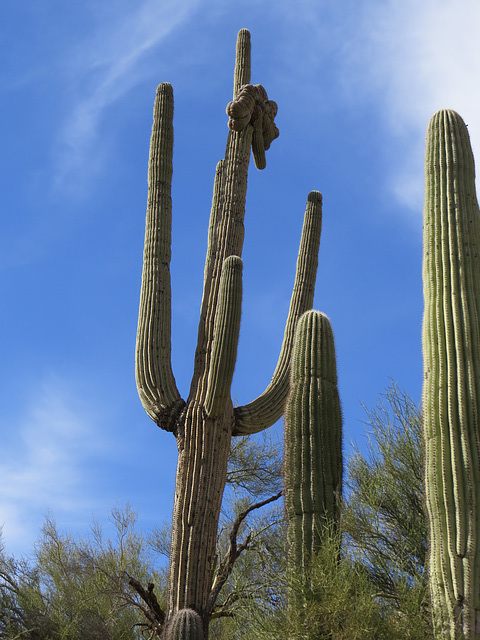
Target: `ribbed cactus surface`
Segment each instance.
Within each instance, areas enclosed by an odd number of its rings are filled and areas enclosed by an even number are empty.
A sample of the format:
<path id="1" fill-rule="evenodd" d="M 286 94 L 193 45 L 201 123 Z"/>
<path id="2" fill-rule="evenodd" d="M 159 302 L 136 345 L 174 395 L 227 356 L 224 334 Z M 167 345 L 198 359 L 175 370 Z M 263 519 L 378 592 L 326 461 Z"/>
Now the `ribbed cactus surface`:
<path id="1" fill-rule="evenodd" d="M 205 635 L 215 599 L 209 598 L 215 561 L 217 528 L 232 436 L 254 433 L 270 426 L 282 416 L 289 389 L 290 360 L 295 327 L 300 315 L 312 307 L 320 241 L 322 202 L 321 195 L 313 190 L 308 196 L 294 286 L 280 356 L 271 381 L 264 393 L 247 405 L 233 408 L 231 390 L 239 336 L 242 294 L 242 255 L 248 167 L 252 150 L 258 168 L 265 167 L 265 151 L 278 133 L 274 120 L 277 108 L 261 85 L 250 85 L 250 33 L 244 29 L 238 33 L 235 66 L 233 100 L 226 106 L 229 117 L 225 158 L 218 163 L 215 176 L 204 276 L 204 283 L 192 380 L 186 401 L 179 393 L 171 366 L 171 289 L 170 274 L 172 206 L 171 189 L 173 142 L 173 91 L 168 83 L 161 84 L 157 90 L 150 150 L 148 197 L 143 271 L 136 353 L 136 377 L 138 392 L 146 412 L 161 428 L 174 434 L 177 440 L 178 456 L 169 571 L 167 585 L 167 624 L 180 610 L 193 609 L 202 617 Z M 272 224 L 276 224 L 276 213 L 272 212 Z"/>
<path id="2" fill-rule="evenodd" d="M 291 388 L 285 411 L 285 462 L 284 466 L 285 486 L 285 508 L 287 524 L 288 561 L 291 568 L 305 575 L 308 569 L 310 557 L 319 549 L 325 530 L 338 523 L 343 464 L 342 459 L 342 418 L 337 383 L 336 359 L 333 334 L 328 317 L 318 311 L 309 311 L 300 318 L 296 330 L 292 356 L 291 373 Z"/>
<path id="3" fill-rule="evenodd" d="M 182 609 L 173 616 L 167 629 L 165 640 L 203 640 L 203 626 L 202 619 L 197 612 L 191 609 Z"/>
<path id="4" fill-rule="evenodd" d="M 475 176 L 474 161 L 467 128 L 460 116 L 452 110 L 441 110 L 433 116 L 428 127 L 426 141 L 423 278 L 425 307 L 423 327 L 424 380 L 423 403 L 425 453 L 425 489 L 429 526 L 429 551 L 428 566 L 435 632 L 438 638 L 467 639 L 480 638 L 480 344 L 480 214 L 475 192 Z"/>

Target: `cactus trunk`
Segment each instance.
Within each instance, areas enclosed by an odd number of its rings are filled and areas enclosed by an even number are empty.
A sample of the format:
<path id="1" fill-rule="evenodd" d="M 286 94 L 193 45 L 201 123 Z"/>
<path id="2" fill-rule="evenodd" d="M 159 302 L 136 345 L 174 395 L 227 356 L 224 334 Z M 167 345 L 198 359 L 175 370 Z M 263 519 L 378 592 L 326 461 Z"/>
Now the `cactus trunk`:
<path id="1" fill-rule="evenodd" d="M 300 575 L 305 583 L 311 556 L 319 549 L 324 535 L 333 533 L 332 528 L 338 527 L 339 513 L 339 504 L 342 482 L 342 417 L 337 385 L 336 361 L 333 334 L 328 318 L 320 312 L 309 311 L 300 318 L 296 330 L 292 356 L 290 393 L 285 410 L 285 509 L 287 524 L 288 563 L 290 570 Z"/>
<path id="2" fill-rule="evenodd" d="M 174 434 L 177 440 L 178 457 L 167 592 L 166 632 L 182 610 L 196 611 L 202 619 L 204 639 L 208 638 L 208 625 L 216 600 L 210 596 L 214 573 L 217 529 L 232 436 L 256 432 L 271 426 L 283 413 L 289 387 L 289 369 L 294 330 L 298 317 L 312 306 L 321 228 L 321 195 L 313 191 L 308 197 L 296 276 L 280 357 L 270 385 L 261 396 L 246 406 L 233 409 L 230 390 L 235 365 L 240 323 L 242 288 L 242 254 L 248 166 L 251 150 L 258 168 L 265 167 L 265 151 L 278 133 L 273 121 L 277 108 L 260 85 L 250 86 L 250 33 L 241 29 L 237 41 L 233 101 L 228 104 L 229 126 L 225 157 L 217 166 L 209 228 L 203 292 L 193 376 L 187 401 L 178 392 L 171 365 L 171 292 L 169 271 L 171 231 L 171 188 L 173 137 L 173 93 L 170 85 L 162 83 L 157 90 L 149 162 L 149 184 L 143 272 L 137 340 L 136 373 L 138 392 L 146 412 L 161 428 Z"/>
<path id="3" fill-rule="evenodd" d="M 427 132 L 426 146 L 423 271 L 425 308 L 423 327 L 424 380 L 423 403 L 425 454 L 425 489 L 429 528 L 429 549 L 428 566 L 434 625 L 436 637 L 473 640 L 480 637 L 480 358 L 480 214 L 475 192 L 475 169 L 467 128 L 458 114 L 449 110 L 441 110 L 432 117 Z"/>

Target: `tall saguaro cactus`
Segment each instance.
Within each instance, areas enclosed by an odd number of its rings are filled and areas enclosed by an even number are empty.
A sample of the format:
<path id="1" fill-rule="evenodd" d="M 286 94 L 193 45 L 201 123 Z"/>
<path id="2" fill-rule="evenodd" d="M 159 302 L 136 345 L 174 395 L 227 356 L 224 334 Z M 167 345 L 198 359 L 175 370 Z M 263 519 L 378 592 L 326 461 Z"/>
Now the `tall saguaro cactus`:
<path id="1" fill-rule="evenodd" d="M 342 417 L 337 385 L 336 361 L 333 332 L 328 317 L 317 311 L 308 311 L 300 319 L 297 325 L 292 356 L 291 375 L 291 388 L 285 411 L 285 463 L 284 467 L 285 485 L 285 508 L 287 524 L 288 562 L 291 568 L 306 576 L 311 556 L 320 548 L 322 537 L 328 528 L 338 523 L 343 464 L 342 459 Z"/>
<path id="2" fill-rule="evenodd" d="M 480 318 L 480 214 L 475 192 L 475 168 L 467 129 L 459 114 L 450 110 L 442 110 L 433 115 L 427 130 L 426 146 L 423 271 L 425 308 L 423 326 L 424 377 L 423 404 L 425 450 L 425 489 L 429 526 L 429 552 L 428 565 L 434 624 L 437 638 L 480 639 Z"/>
<path id="3" fill-rule="evenodd" d="M 250 33 L 242 29 L 238 34 L 234 79 L 233 101 L 228 104 L 229 126 L 225 157 L 217 166 L 209 228 L 203 292 L 192 380 L 188 397 L 184 400 L 178 391 L 171 365 L 171 290 L 169 269 L 171 246 L 171 191 L 173 132 L 173 94 L 170 84 L 162 84 L 157 88 L 149 163 L 149 183 L 143 272 L 136 353 L 136 377 L 139 394 L 147 414 L 163 429 L 175 435 L 178 447 L 178 461 L 173 515 L 171 551 L 168 579 L 167 623 L 181 609 L 193 609 L 203 618 L 205 639 L 208 635 L 208 621 L 214 604 L 210 596 L 219 512 L 226 478 L 227 461 L 232 436 L 257 432 L 272 425 L 283 413 L 289 387 L 290 356 L 297 319 L 312 306 L 321 227 L 321 195 L 313 191 L 308 197 L 294 287 L 280 356 L 270 384 L 261 396 L 245 406 L 233 408 L 230 391 L 237 350 L 241 306 L 243 226 L 248 168 L 251 148 L 258 168 L 265 167 L 265 151 L 278 133 L 273 121 L 277 108 L 260 85 L 250 85 Z"/>

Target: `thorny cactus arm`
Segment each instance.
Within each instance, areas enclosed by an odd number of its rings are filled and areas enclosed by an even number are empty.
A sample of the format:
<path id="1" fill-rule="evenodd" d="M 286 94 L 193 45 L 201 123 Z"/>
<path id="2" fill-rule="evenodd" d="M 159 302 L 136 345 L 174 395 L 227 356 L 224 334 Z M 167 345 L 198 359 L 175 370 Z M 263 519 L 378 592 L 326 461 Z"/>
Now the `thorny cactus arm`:
<path id="1" fill-rule="evenodd" d="M 321 231 L 322 213 L 322 195 L 316 191 L 312 191 L 308 196 L 300 247 L 297 262 L 297 269 L 282 346 L 277 365 L 270 383 L 266 390 L 253 402 L 235 409 L 235 428 L 234 435 L 245 435 L 261 431 L 275 423 L 283 413 L 289 390 L 290 362 L 295 330 L 299 317 L 312 307 L 314 294 Z"/>
<path id="2" fill-rule="evenodd" d="M 171 218 L 172 214 L 171 191 L 173 140 L 173 91 L 170 84 L 164 83 L 158 86 L 154 109 L 154 120 L 151 139 L 148 175 L 148 194 L 144 257 L 136 351 L 136 378 L 139 395 L 147 414 L 161 427 L 167 430 L 174 430 L 175 414 L 185 405 L 177 389 L 171 366 L 171 296 L 170 273 L 171 243 Z"/>
<path id="3" fill-rule="evenodd" d="M 423 274 L 425 307 L 423 325 L 424 386 L 423 401 L 425 456 L 425 492 L 429 526 L 429 580 L 436 637 L 471 640 L 480 638 L 480 336 L 480 213 L 475 193 L 475 168 L 467 128 L 459 115 L 452 110 L 441 110 L 433 116 L 428 127 L 426 140 Z"/>
<path id="4" fill-rule="evenodd" d="M 210 417 L 216 417 L 222 414 L 230 395 L 230 391 L 236 360 L 240 326 L 242 294 L 242 260 L 236 256 L 231 256 L 224 261 L 223 266 L 219 291 L 219 297 L 214 326 L 214 339 L 212 348 L 211 365 L 209 371 L 205 401 L 205 412 Z"/>
<path id="5" fill-rule="evenodd" d="M 302 316 L 298 322 L 294 341 L 291 370 L 291 387 L 285 411 L 285 460 L 284 467 L 285 489 L 285 511 L 287 527 L 288 566 L 306 579 L 311 556 L 319 550 L 324 533 L 339 523 L 339 502 L 342 484 L 342 417 L 337 385 L 336 359 L 333 334 L 328 317 L 317 311 L 309 311 Z"/>

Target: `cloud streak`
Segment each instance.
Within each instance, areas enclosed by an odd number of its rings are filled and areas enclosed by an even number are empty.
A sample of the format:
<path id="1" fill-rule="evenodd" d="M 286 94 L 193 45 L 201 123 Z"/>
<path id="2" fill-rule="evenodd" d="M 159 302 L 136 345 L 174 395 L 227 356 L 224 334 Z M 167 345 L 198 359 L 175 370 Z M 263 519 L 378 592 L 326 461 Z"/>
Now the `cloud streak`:
<path id="1" fill-rule="evenodd" d="M 98 168 L 99 157 L 97 143 L 99 125 L 106 110 L 145 78 L 146 72 L 139 68 L 142 59 L 190 15 L 200 0 L 168 0 L 160 3 L 155 0 L 146 0 L 139 8 L 124 14 L 107 31 L 105 23 L 92 37 L 90 42 L 82 42 L 74 59 L 69 62 L 68 75 L 75 78 L 77 103 L 63 123 L 57 141 L 57 162 L 55 187 L 63 189 L 68 182 L 65 177 L 81 167 L 83 173 L 87 166 L 91 172 Z M 95 146 L 97 153 L 90 153 Z"/>
<path id="2" fill-rule="evenodd" d="M 422 179 L 423 145 L 424 133 L 429 117 L 439 108 L 447 106 L 458 110 L 480 137 L 480 120 L 477 116 L 480 88 L 476 80 L 480 73 L 480 55 L 476 27 L 480 18 L 480 6 L 473 0 L 461 0 L 453 6 L 451 2 L 429 0 L 420 4 L 414 0 L 380 2 L 373 0 L 352 8 L 353 14 L 346 20 L 340 18 L 339 12 L 327 11 L 307 1 L 302 3 L 302 10 L 293 14 L 287 4 L 278 3 L 277 10 L 292 27 L 288 32 L 293 39 L 298 38 L 299 28 L 308 17 L 309 29 L 316 25 L 320 37 L 311 44 L 314 50 L 307 56 L 302 56 L 301 75 L 306 78 L 319 73 L 319 61 L 338 55 L 340 89 L 346 102 L 369 104 L 379 111 L 379 118 L 389 129 L 406 155 L 405 162 L 397 167 L 391 188 L 403 205 L 416 210 L 423 193 Z M 67 176 L 80 169 L 80 176 L 98 170 L 103 161 L 101 147 L 98 143 L 98 130 L 105 112 L 146 77 L 149 71 L 140 68 L 141 61 L 150 53 L 177 27 L 187 20 L 203 2 L 198 0 L 160 2 L 146 0 L 138 9 L 122 13 L 114 22 L 104 20 L 88 42 L 82 42 L 74 59 L 69 61 L 69 74 L 76 79 L 76 103 L 61 127 L 57 141 L 56 187 L 63 190 L 68 183 Z M 285 42 L 285 50 L 289 52 L 302 49 L 301 42 Z M 215 1 L 207 11 L 215 12 Z M 245 0 L 242 4 L 246 10 L 249 3 Z"/>
<path id="3" fill-rule="evenodd" d="M 109 448 L 99 435 L 100 430 L 95 428 L 99 418 L 95 411 L 85 405 L 65 383 L 55 376 L 51 376 L 40 385 L 38 391 L 25 399 L 26 408 L 21 416 L 15 420 L 11 432 L 17 436 L 3 445 L 0 457 L 0 474 L 2 478 L 0 489 L 0 521 L 8 547 L 13 549 L 29 547 L 38 532 L 38 526 L 47 511 L 52 510 L 57 513 L 67 513 L 77 518 L 88 512 L 89 516 L 97 503 L 93 490 L 92 478 L 85 475 L 85 468 L 90 467 L 93 460 L 105 455 Z"/>
<path id="4" fill-rule="evenodd" d="M 480 91 L 478 80 L 480 73 L 480 45 L 476 28 L 480 19 L 480 5 L 474 0 L 462 0 L 456 3 L 435 0 L 419 3 L 414 0 L 390 0 L 385 3 L 371 2 L 367 5 L 345 50 L 344 61 L 345 76 L 344 87 L 351 100 L 361 99 L 374 106 L 394 137 L 393 141 L 401 147 L 404 161 L 397 163 L 392 181 L 392 189 L 401 203 L 420 212 L 423 195 L 423 154 L 425 129 L 432 114 L 440 108 L 452 108 L 458 111 L 471 126 L 472 144 L 478 147 L 480 140 L 480 118 L 478 114 Z"/>

